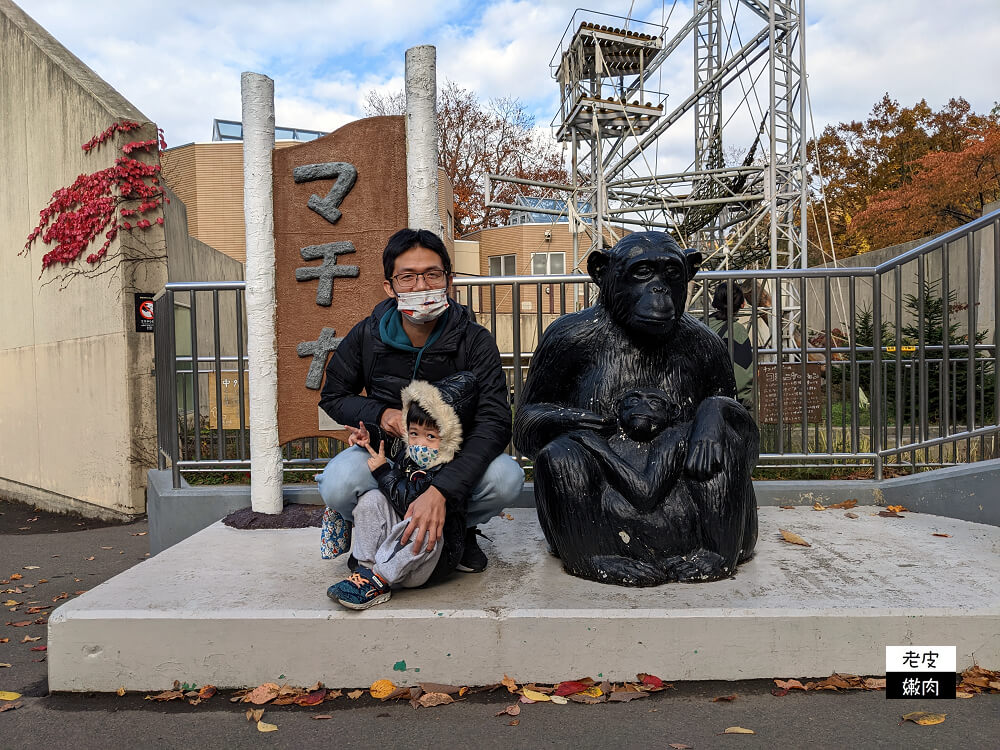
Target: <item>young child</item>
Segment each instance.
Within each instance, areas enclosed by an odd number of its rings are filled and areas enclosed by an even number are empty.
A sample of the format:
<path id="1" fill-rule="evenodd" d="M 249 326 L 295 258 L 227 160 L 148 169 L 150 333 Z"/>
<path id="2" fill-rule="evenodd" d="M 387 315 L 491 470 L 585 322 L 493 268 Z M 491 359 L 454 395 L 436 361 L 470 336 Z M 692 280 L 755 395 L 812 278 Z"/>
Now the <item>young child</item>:
<path id="1" fill-rule="evenodd" d="M 352 551 L 359 564 L 351 576 L 327 589 L 328 596 L 347 608 L 361 610 L 388 601 L 393 588 L 411 588 L 444 578 L 459 564 L 464 550 L 466 498 L 446 498 L 446 513 L 442 536 L 430 551 L 424 543 L 418 547 L 416 541 L 424 535 L 416 531 L 404 546 L 400 542 L 410 522 L 404 517 L 410 505 L 430 487 L 439 470 L 454 458 L 462 444 L 462 417 L 468 418 L 476 400 L 475 376 L 465 370 L 434 384 L 414 380 L 400 393 L 406 426 L 406 443 L 390 464 L 386 459 L 384 441 L 376 452 L 370 444 L 370 436 L 362 423 L 353 434 L 355 443 L 366 448 L 370 455 L 367 465 L 379 487 L 360 496 L 354 512 L 353 543 Z"/>

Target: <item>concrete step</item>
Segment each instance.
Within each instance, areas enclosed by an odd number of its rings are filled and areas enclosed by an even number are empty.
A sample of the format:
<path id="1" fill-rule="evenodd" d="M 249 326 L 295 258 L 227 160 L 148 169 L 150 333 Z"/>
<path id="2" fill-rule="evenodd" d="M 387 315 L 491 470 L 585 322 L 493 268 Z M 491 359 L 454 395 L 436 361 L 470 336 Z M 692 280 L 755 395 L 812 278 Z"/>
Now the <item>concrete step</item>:
<path id="1" fill-rule="evenodd" d="M 347 575 L 346 561 L 319 559 L 319 530 L 237 531 L 217 523 L 56 609 L 49 621 L 49 684 L 52 691 L 156 690 L 174 681 L 242 688 L 271 680 L 305 686 L 319 680 L 333 687 L 358 687 L 386 677 L 401 685 L 424 681 L 474 685 L 494 683 L 507 674 L 519 681 L 552 682 L 586 676 L 624 681 L 644 671 L 672 681 L 826 676 L 832 673 L 883 674 L 885 645 L 956 645 L 960 670 L 975 662 L 987 668 L 1000 668 L 1000 527 L 911 512 L 904 518 L 878 518 L 879 507 L 855 507 L 853 520 L 840 511 L 762 507 L 757 555 L 732 580 L 632 589 L 584 581 L 564 574 L 558 560 L 548 555 L 533 509 L 515 509 L 482 527 L 493 542 L 482 542 L 491 564 L 483 574 L 461 574 L 434 588 L 396 592 L 388 603 L 363 612 L 347 611 L 325 597 L 326 586 Z M 794 531 L 812 544 L 809 548 L 781 542 L 778 528 Z"/>

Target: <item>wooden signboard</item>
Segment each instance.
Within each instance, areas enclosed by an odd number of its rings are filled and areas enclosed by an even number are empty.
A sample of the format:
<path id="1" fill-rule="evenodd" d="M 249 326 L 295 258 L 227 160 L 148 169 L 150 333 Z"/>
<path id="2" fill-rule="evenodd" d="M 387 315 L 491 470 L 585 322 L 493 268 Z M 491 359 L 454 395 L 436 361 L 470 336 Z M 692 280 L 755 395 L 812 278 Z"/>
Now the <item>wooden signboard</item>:
<path id="1" fill-rule="evenodd" d="M 241 426 L 239 406 L 239 400 L 240 384 L 238 374 L 234 372 L 223 372 L 220 380 L 222 397 L 221 409 L 222 413 L 222 428 L 228 430 L 237 430 Z M 209 400 L 209 429 L 214 430 L 218 429 L 218 414 L 219 410 L 217 402 L 216 377 L 214 371 L 208 371 L 207 376 L 207 396 Z M 244 414 L 248 421 L 250 403 L 249 399 L 248 376 L 248 371 L 244 371 L 243 378 Z"/>
<path id="2" fill-rule="evenodd" d="M 346 438 L 342 430 L 317 408 L 326 362 L 348 331 L 384 299 L 381 255 L 389 236 L 407 225 L 405 120 L 402 116 L 362 118 L 313 141 L 273 151 L 276 313 L 278 369 L 278 423 L 280 443 L 304 437 L 323 436 Z"/>
<path id="3" fill-rule="evenodd" d="M 803 399 L 802 382 L 803 368 L 801 364 L 789 363 L 781 366 L 782 388 L 781 399 L 783 424 L 801 424 L 803 420 Z M 758 397 L 758 422 L 762 424 L 777 424 L 779 416 L 778 399 L 778 364 L 759 364 L 757 371 Z M 819 363 L 806 363 L 805 371 L 806 422 L 820 422 L 822 418 L 823 402 L 823 365 Z"/>

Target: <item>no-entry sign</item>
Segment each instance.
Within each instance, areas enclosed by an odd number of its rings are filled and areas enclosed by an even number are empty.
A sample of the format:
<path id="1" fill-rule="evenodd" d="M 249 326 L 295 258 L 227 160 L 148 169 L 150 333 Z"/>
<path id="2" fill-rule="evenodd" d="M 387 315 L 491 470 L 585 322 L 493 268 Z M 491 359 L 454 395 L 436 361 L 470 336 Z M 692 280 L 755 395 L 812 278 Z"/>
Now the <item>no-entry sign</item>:
<path id="1" fill-rule="evenodd" d="M 143 293 L 135 293 L 135 328 L 136 332 L 153 332 L 154 328 L 154 307 L 153 294 Z"/>

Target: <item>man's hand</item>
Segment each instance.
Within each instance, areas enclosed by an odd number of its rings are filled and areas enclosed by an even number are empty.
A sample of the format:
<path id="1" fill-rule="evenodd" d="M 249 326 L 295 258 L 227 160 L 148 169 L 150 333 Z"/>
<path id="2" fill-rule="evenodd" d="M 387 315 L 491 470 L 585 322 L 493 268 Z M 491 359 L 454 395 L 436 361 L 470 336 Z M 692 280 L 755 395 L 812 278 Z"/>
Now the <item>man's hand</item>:
<path id="1" fill-rule="evenodd" d="M 415 554 L 419 551 L 426 537 L 426 552 L 432 552 L 437 541 L 441 538 L 445 517 L 446 499 L 435 487 L 431 486 L 410 505 L 404 518 L 410 522 L 400 540 L 400 545 L 406 545 L 412 536 Z"/>
<path id="2" fill-rule="evenodd" d="M 398 437 L 402 437 L 404 433 L 403 419 L 401 410 L 397 409 L 386 409 L 382 414 L 380 421 L 381 428 L 389 434 Z"/>
<path id="3" fill-rule="evenodd" d="M 370 445 L 370 436 L 362 420 L 356 429 L 348 424 L 343 427 L 349 432 L 348 443 L 349 446 L 359 445 L 366 448 L 371 452 Z"/>

